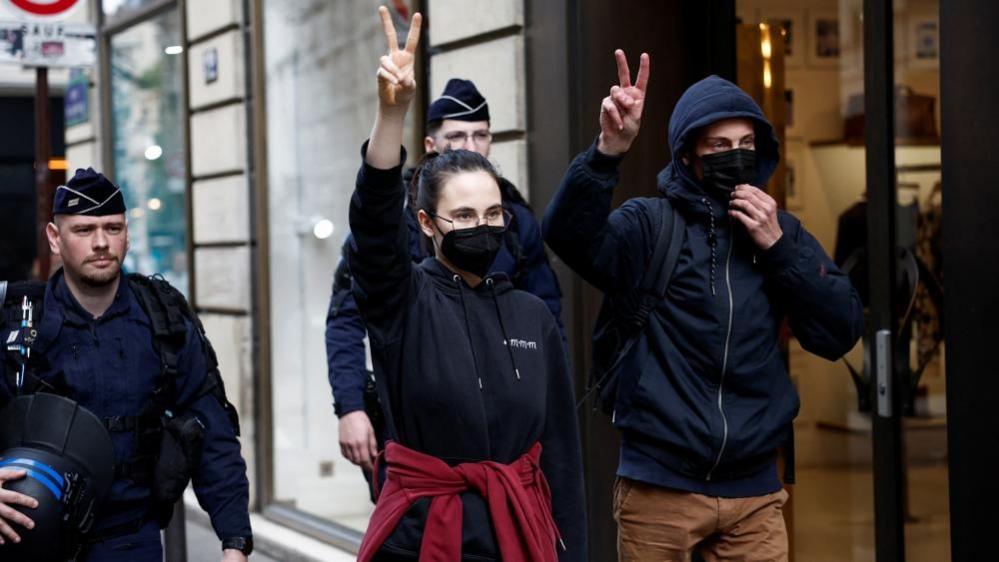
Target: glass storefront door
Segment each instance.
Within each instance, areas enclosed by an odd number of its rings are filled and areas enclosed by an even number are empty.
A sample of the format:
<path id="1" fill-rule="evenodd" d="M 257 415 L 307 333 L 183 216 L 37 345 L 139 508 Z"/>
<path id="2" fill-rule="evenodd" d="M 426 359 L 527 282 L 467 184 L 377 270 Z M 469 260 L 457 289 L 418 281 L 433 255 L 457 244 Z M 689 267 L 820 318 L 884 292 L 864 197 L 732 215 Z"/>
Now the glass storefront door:
<path id="1" fill-rule="evenodd" d="M 894 2 L 895 146 L 895 239 L 897 258 L 895 341 L 887 344 L 895 360 L 900 407 L 889 418 L 880 416 L 874 392 L 879 382 L 868 358 L 877 338 L 872 334 L 842 361 L 832 363 L 805 352 L 792 336 L 788 344 L 789 369 L 801 396 L 802 408 L 796 423 L 797 480 L 786 515 L 796 561 L 875 561 L 903 559 L 884 555 L 885 521 L 904 526 L 905 560 L 949 560 L 948 476 L 941 311 L 940 224 L 939 68 L 938 1 Z M 877 254 L 870 245 L 881 237 L 867 229 L 875 192 L 867 174 L 870 152 L 877 148 L 865 146 L 868 127 L 882 126 L 878 118 L 865 115 L 865 61 L 863 0 L 810 0 L 794 3 L 765 0 L 740 0 L 736 3 L 739 20 L 739 84 L 757 95 L 772 121 L 782 129 L 783 165 L 769 188 L 853 278 L 867 306 L 872 304 L 868 259 Z M 894 513 L 875 512 L 876 497 L 896 484 L 902 495 Z M 886 419 L 900 419 L 900 444 L 896 453 L 887 451 L 882 431 Z M 887 455 L 899 467 L 895 477 L 878 467 Z M 876 275 L 887 275 L 888 268 L 875 261 Z M 869 307 L 868 325 L 875 325 L 876 307 Z"/>

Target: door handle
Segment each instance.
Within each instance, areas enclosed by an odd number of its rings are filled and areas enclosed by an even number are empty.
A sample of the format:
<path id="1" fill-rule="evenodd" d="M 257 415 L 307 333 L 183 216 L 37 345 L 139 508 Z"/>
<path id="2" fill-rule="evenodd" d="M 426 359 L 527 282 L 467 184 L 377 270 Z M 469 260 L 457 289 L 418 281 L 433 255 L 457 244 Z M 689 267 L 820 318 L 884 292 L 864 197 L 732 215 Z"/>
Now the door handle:
<path id="1" fill-rule="evenodd" d="M 893 415 L 893 390 L 891 334 L 890 330 L 884 329 L 876 332 L 875 337 L 876 359 L 876 386 L 877 412 L 879 416 L 890 419 Z"/>

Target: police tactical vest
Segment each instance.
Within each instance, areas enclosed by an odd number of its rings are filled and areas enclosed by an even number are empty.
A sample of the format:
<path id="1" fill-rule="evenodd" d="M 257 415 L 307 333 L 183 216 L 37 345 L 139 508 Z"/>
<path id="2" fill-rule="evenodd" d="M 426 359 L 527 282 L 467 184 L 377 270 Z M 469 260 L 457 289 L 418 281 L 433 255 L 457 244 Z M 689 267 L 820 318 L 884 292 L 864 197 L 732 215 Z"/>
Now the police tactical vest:
<path id="1" fill-rule="evenodd" d="M 109 432 L 134 434 L 133 456 L 115 466 L 115 478 L 127 478 L 151 488 L 155 516 L 163 527 L 168 522 L 173 503 L 179 499 L 200 459 L 203 429 L 198 419 L 184 415 L 189 406 L 203 396 L 212 395 L 224 409 L 238 437 L 239 427 L 237 412 L 226 397 L 223 381 L 218 369 L 217 358 L 200 321 L 182 294 L 161 277 L 127 274 L 126 281 L 149 320 L 154 349 L 161 361 L 161 372 L 149 402 L 138 416 L 112 416 L 102 420 Z M 38 325 L 44 313 L 45 284 L 41 282 L 0 283 L 0 300 L 3 304 L 0 332 L 7 340 L 4 353 L 9 388 L 14 391 L 21 363 L 28 361 L 21 394 L 45 391 L 69 397 L 69 389 L 56 387 L 35 375 L 46 365 L 44 356 L 32 356 L 26 359 L 11 350 L 13 341 L 33 343 L 36 333 L 21 326 L 22 306 L 25 296 L 33 304 L 34 325 Z M 188 337 L 188 325 L 193 326 L 205 356 L 207 371 L 205 381 L 189 400 L 179 404 L 176 389 L 180 375 L 179 360 Z"/>

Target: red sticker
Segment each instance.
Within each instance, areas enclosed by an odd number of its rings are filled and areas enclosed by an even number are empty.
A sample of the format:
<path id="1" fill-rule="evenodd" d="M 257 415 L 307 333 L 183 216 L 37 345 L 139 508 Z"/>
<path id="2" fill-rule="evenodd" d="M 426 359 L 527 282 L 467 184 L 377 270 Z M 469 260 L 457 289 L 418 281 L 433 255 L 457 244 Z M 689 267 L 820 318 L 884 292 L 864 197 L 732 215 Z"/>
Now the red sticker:
<path id="1" fill-rule="evenodd" d="M 43 3 L 33 0 L 10 0 L 11 4 L 20 9 L 31 14 L 46 16 L 56 15 L 66 11 L 79 2 L 79 0 L 59 0 L 49 3 Z"/>

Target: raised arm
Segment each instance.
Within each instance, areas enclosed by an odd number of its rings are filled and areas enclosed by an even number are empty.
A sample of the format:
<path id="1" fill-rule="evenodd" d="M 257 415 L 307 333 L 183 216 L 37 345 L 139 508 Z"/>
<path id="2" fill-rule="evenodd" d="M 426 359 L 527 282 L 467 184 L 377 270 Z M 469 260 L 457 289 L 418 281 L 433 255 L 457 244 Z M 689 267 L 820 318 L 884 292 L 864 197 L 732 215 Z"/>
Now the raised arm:
<path id="1" fill-rule="evenodd" d="M 602 100 L 599 121 L 601 129 L 597 147 L 600 152 L 609 156 L 623 156 L 629 149 L 639 132 L 649 76 L 650 60 L 647 52 L 640 55 L 640 64 L 636 81 L 632 85 L 630 70 L 624 52 L 618 48 L 615 52 L 619 84 L 612 87 L 608 96 Z"/>
<path id="2" fill-rule="evenodd" d="M 354 281 L 352 289 L 373 345 L 384 344 L 399 336 L 413 269 L 410 253 L 409 231 L 403 216 L 405 195 L 401 174 L 405 154 L 402 148 L 403 129 L 406 112 L 416 90 L 413 66 L 420 33 L 421 14 L 414 14 L 405 48 L 399 49 L 396 33 L 387 9 L 383 7 L 379 9 L 388 45 L 388 54 L 381 57 L 377 75 L 379 104 L 370 139 L 363 151 L 363 160 L 350 206 L 350 224 L 353 242 L 348 252 L 348 263 Z"/>
<path id="3" fill-rule="evenodd" d="M 368 164 L 377 169 L 388 170 L 400 165 L 399 150 L 402 143 L 405 115 L 416 91 L 414 68 L 416 48 L 418 44 L 421 30 L 422 17 L 420 13 L 414 14 L 405 47 L 400 50 L 395 28 L 387 8 L 381 6 L 379 11 L 387 41 L 389 52 L 380 58 L 380 65 L 377 71 L 379 104 L 365 159 Z"/>
<path id="4" fill-rule="evenodd" d="M 643 263 L 641 238 L 632 231 L 643 229 L 640 208 L 630 203 L 611 214 L 612 192 L 618 180 L 618 166 L 639 132 L 649 74 L 650 61 L 647 54 L 642 53 L 637 79 L 633 85 L 625 54 L 618 49 L 615 53 L 619 83 L 611 88 L 608 96 L 602 100 L 599 118 L 601 132 L 596 143 L 573 160 L 546 212 L 543 223 L 543 235 L 552 250 L 576 272 L 589 282 L 604 291 L 629 283 L 632 267 Z"/>

